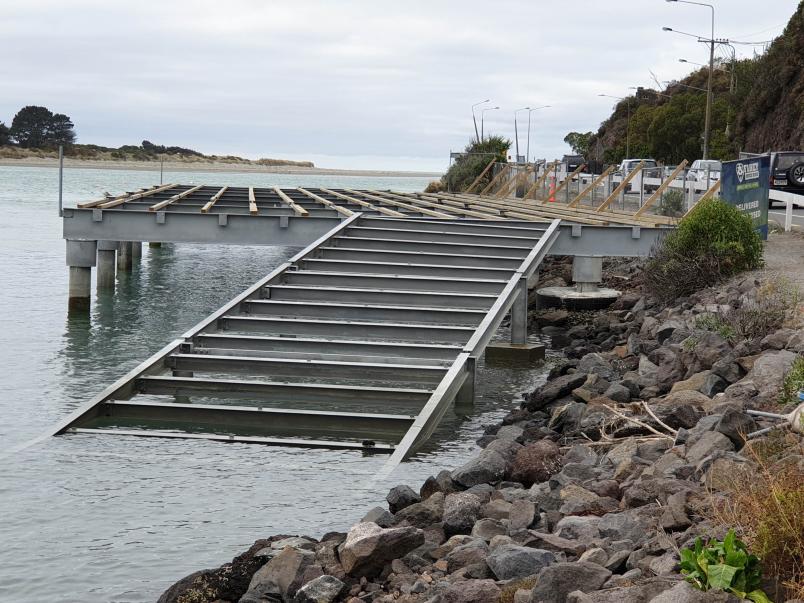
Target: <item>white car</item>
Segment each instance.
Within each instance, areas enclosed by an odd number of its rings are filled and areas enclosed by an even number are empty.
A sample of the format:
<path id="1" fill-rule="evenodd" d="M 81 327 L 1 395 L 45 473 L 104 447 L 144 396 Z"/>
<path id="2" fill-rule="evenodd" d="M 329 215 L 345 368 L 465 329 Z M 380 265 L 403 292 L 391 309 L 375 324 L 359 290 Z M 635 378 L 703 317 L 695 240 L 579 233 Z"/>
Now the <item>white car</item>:
<path id="1" fill-rule="evenodd" d="M 700 159 L 694 161 L 688 172 L 689 177 L 699 182 L 707 182 L 707 173 L 709 182 L 714 183 L 720 179 L 722 168 L 722 163 L 717 160 L 704 160 Z"/>

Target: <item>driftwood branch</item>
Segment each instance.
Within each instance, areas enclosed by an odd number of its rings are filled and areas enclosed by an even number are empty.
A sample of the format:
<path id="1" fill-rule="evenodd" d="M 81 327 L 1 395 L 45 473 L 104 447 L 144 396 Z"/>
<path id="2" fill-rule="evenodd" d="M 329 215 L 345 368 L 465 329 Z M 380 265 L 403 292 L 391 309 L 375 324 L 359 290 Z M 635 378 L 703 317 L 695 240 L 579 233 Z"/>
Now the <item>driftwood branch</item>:
<path id="1" fill-rule="evenodd" d="M 675 436 L 677 437 L 678 431 L 672 428 L 659 419 L 654 412 L 653 412 L 645 401 L 640 402 L 646 411 L 657 423 Z"/>
<path id="2" fill-rule="evenodd" d="M 615 409 L 605 404 L 600 405 L 605 408 L 613 414 L 624 420 L 644 428 L 657 435 L 674 441 L 675 438 L 659 431 L 642 421 L 626 416 Z"/>

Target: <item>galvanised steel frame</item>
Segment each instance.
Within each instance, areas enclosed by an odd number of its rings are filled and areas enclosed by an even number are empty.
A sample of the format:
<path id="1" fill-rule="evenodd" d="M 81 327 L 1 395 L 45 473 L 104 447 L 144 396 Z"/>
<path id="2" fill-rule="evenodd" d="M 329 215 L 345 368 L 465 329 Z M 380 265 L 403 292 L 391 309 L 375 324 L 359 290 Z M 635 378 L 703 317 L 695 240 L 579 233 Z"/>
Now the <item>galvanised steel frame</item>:
<path id="1" fill-rule="evenodd" d="M 558 219 L 543 223 L 455 219 L 370 213 L 334 211 L 338 217 L 316 218 L 300 198 L 276 196 L 295 216 L 219 215 L 214 228 L 238 227 L 249 243 L 259 230 L 264 243 L 282 244 L 273 237 L 293 224 L 296 237 L 279 239 L 298 244 L 299 232 L 308 238 L 336 222 L 306 248 L 80 407 L 53 430 L 53 434 L 72 432 L 196 438 L 281 445 L 355 449 L 392 453 L 389 468 L 406 457 L 428 439 L 452 401 L 473 397 L 474 365 L 507 313 L 512 312 L 512 340 L 525 341 L 528 280 L 532 281 L 540 263 L 562 237 Z M 134 221 L 144 219 L 166 227 L 183 219 L 207 221 L 227 203 L 230 189 L 217 190 L 212 205 L 194 215 L 169 210 L 192 201 L 194 192 L 163 186 L 156 194 L 133 193 L 111 208 L 102 207 L 121 199 L 97 201 L 97 206 L 74 210 L 65 220 L 65 233 L 86 217 L 102 211 L 98 222 L 107 230 L 102 238 L 126 240 Z M 244 209 L 264 199 L 252 189 L 240 196 Z M 144 203 L 160 206 L 155 212 L 113 208 Z M 127 240 L 149 240 L 136 230 Z M 178 240 L 160 234 L 156 240 Z M 270 220 L 276 228 L 264 228 Z"/>

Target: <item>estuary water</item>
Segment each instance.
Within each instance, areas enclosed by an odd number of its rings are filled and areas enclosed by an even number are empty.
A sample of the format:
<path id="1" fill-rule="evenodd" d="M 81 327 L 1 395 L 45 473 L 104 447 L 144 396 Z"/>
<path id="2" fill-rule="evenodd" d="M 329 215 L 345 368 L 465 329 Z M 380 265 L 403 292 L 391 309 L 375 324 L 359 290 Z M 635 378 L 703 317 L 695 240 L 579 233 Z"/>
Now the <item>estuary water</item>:
<path id="1" fill-rule="evenodd" d="M 499 418 L 515 405 L 517 395 L 540 384 L 546 371 L 479 367 L 475 413 L 465 418 L 449 411 L 429 445 L 382 484 L 372 479 L 386 457 L 364 457 L 358 452 L 336 452 L 195 441 L 77 435 L 47 438 L 25 447 L 79 405 L 296 252 L 295 248 L 170 245 L 152 249 L 144 245 L 142 260 L 130 274 L 119 275 L 116 292 L 93 299 L 89 315 L 71 316 L 67 313 L 67 273 L 57 207 L 57 169 L 0 166 L 0 368 L 0 602 L 153 602 L 166 587 L 189 572 L 227 562 L 258 538 L 277 533 L 317 535 L 347 528 L 373 506 L 382 503 L 389 487 L 398 483 L 420 484 L 429 474 L 459 465 L 471 454 L 483 426 Z M 185 172 L 165 175 L 165 180 L 190 184 L 422 189 L 430 179 Z M 158 172 L 76 169 L 64 172 L 64 205 L 158 183 Z"/>

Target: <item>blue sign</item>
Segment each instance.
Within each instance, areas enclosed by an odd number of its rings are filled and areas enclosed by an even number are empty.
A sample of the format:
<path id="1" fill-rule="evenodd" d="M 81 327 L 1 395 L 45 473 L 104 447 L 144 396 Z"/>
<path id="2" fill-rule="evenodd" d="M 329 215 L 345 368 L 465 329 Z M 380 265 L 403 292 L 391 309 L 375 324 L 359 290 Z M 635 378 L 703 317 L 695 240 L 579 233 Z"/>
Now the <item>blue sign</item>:
<path id="1" fill-rule="evenodd" d="M 763 239 L 767 240 L 768 230 L 768 208 L 770 165 L 770 157 L 767 155 L 725 162 L 722 166 L 720 196 L 726 202 L 736 207 L 751 218 L 754 225 Z"/>

